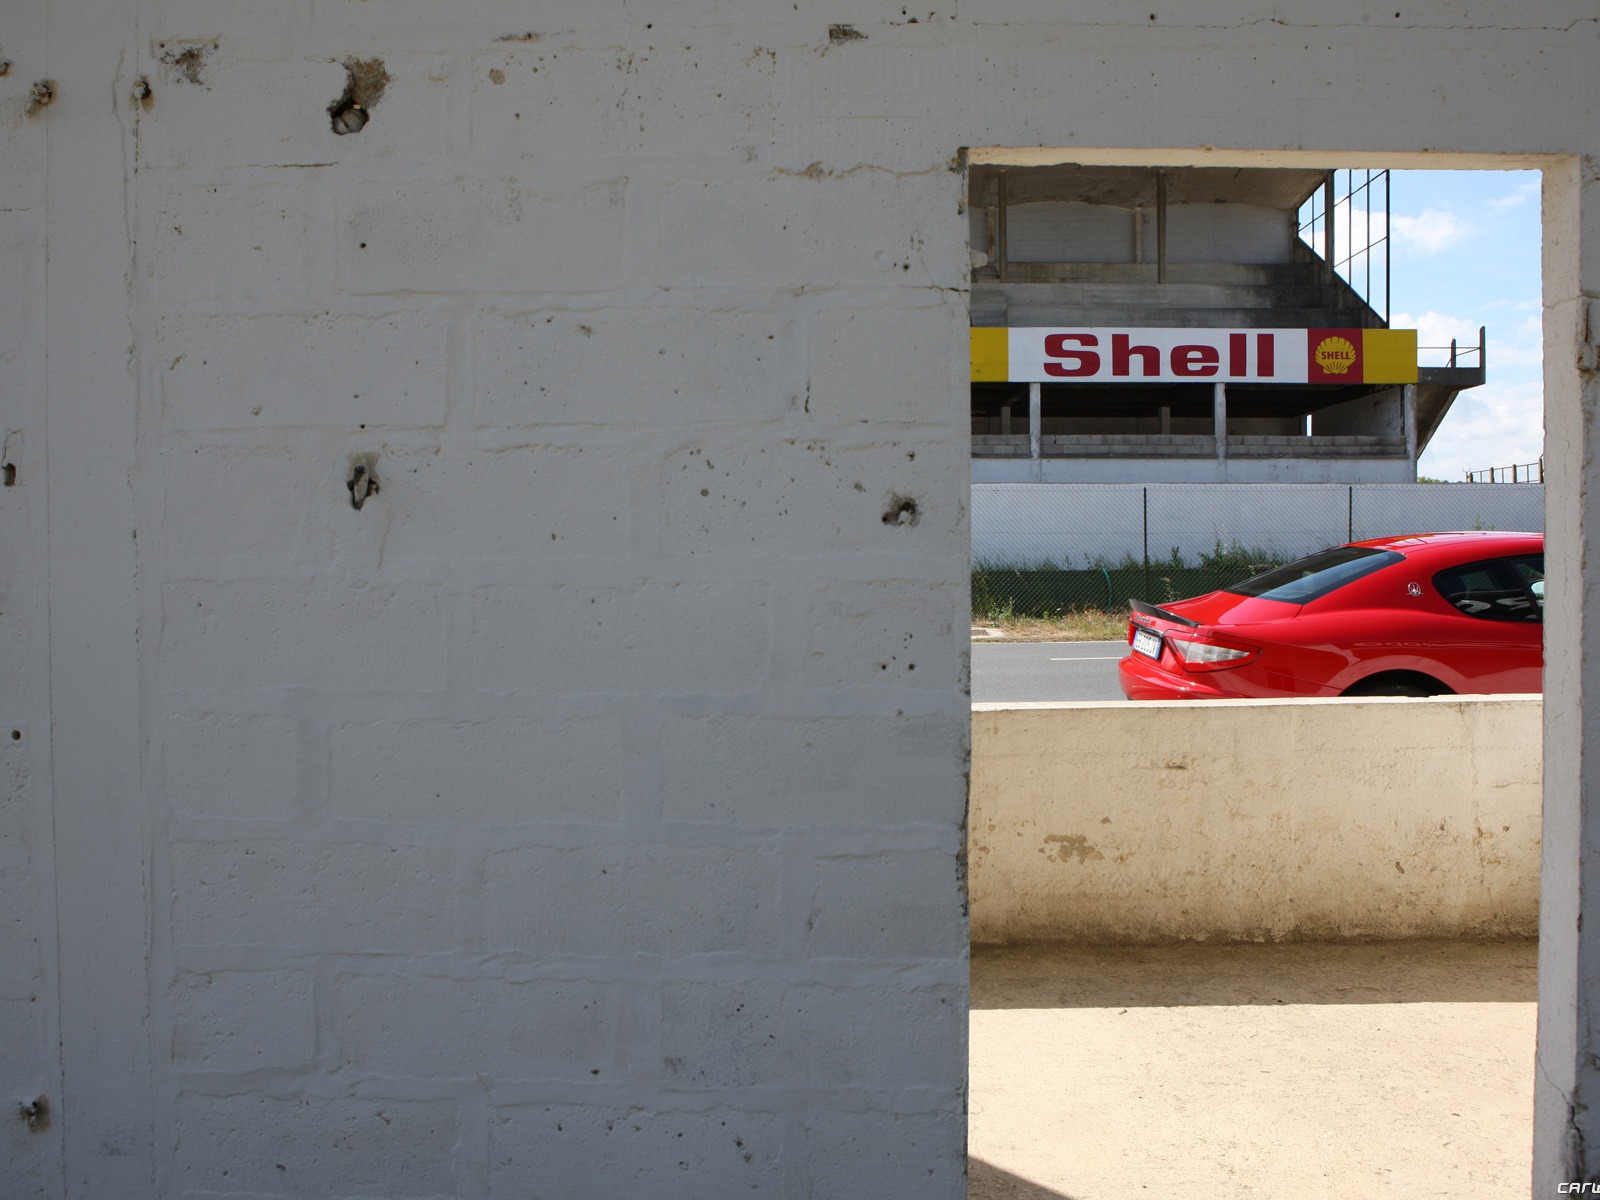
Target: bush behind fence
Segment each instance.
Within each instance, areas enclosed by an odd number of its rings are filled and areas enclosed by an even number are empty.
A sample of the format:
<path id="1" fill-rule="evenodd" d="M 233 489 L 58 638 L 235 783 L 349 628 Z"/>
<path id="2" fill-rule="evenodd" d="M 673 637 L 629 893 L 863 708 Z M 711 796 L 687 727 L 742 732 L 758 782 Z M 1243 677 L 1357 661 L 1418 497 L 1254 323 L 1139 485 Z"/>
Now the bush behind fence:
<path id="1" fill-rule="evenodd" d="M 1417 485 L 1221 484 L 1175 485 L 974 484 L 972 604 L 974 618 L 1052 615 L 1070 611 L 1125 609 L 1132 598 L 1161 603 L 1214 590 L 1330 545 L 1372 537 L 1456 529 L 1543 529 L 1542 485 L 1421 484 Z"/>

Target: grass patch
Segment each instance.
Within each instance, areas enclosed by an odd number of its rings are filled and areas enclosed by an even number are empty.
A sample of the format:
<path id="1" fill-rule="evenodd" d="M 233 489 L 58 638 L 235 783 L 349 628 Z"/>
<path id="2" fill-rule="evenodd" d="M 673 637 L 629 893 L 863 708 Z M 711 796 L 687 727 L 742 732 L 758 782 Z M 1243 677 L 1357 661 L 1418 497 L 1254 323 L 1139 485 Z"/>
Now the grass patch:
<path id="1" fill-rule="evenodd" d="M 971 575 L 971 604 L 974 623 L 997 626 L 1014 617 L 1069 621 L 1077 613 L 1113 614 L 1119 621 L 1132 597 L 1160 605 L 1210 592 L 1280 565 L 1294 556 L 1259 547 L 1217 541 L 1213 549 L 1187 558 L 1175 547 L 1166 557 L 1140 561 L 1127 554 L 1117 561 L 1109 558 L 1088 559 L 1084 567 L 1071 566 L 1072 556 L 1064 553 L 1058 562 L 1003 563 L 975 561 Z"/>
<path id="2" fill-rule="evenodd" d="M 1005 641 L 1017 642 L 1070 641 L 1097 641 L 1126 640 L 1128 613 L 1087 610 L 1040 617 L 1010 615 L 980 618 L 975 615 L 973 624 L 1002 630 Z"/>

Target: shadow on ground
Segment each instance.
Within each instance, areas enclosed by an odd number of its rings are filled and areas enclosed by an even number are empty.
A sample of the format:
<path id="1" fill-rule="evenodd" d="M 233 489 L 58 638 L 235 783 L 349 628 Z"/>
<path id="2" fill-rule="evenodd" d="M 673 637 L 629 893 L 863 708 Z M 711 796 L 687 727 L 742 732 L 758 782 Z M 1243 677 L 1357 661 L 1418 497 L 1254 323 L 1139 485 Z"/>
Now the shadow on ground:
<path id="1" fill-rule="evenodd" d="M 972 948 L 973 1009 L 1121 1008 L 1303 1004 L 1530 1003 L 1536 1000 L 1536 942 L 1407 941 L 1349 945 L 1314 943 L 1217 945 L 1192 943 L 1139 947 L 1029 946 Z"/>
<path id="2" fill-rule="evenodd" d="M 1076 1200 L 1069 1194 L 1040 1185 L 1001 1169 L 981 1159 L 968 1156 L 968 1200 Z"/>

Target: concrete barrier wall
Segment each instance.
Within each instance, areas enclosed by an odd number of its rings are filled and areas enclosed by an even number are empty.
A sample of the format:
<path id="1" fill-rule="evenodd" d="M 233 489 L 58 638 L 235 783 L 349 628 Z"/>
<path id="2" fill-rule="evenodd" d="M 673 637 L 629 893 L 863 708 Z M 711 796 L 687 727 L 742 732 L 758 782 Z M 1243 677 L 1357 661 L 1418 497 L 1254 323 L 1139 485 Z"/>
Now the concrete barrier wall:
<path id="1" fill-rule="evenodd" d="M 1191 560 L 1220 546 L 1238 545 L 1294 557 L 1340 542 L 1403 533 L 1460 529 L 1543 530 L 1544 486 L 1540 484 L 1362 484 L 1283 482 L 1159 484 L 1085 483 L 977 483 L 971 487 L 972 554 L 974 562 L 1005 565 L 1048 563 L 1076 567 L 1141 557 L 1146 544 L 1152 557 L 1163 560 L 1174 550 Z"/>
<path id="2" fill-rule="evenodd" d="M 1444 697 L 1421 700 L 1393 699 L 1046 705 L 974 705 L 969 855 L 972 934 L 975 943 L 1055 939 L 1123 941 L 1529 935 L 1537 932 L 1541 809 L 1541 700 L 1536 697 Z"/>

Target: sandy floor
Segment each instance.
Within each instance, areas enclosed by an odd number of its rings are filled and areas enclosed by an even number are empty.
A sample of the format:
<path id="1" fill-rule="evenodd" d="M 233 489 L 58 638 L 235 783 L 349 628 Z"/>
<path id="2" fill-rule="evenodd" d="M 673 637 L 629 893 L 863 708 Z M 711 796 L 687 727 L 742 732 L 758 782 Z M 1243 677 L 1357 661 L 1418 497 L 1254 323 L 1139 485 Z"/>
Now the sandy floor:
<path id="1" fill-rule="evenodd" d="M 1421 1196 L 1526 1197 L 1529 1190 L 1536 948 L 1532 943 L 1480 944 L 1426 942 L 1364 946 L 1194 946 L 1094 949 L 1074 948 L 974 949 L 972 961 L 970 1195 L 974 1200 L 1107 1200 L 1159 1196 L 1331 1200 Z"/>

